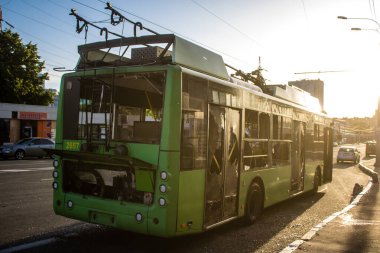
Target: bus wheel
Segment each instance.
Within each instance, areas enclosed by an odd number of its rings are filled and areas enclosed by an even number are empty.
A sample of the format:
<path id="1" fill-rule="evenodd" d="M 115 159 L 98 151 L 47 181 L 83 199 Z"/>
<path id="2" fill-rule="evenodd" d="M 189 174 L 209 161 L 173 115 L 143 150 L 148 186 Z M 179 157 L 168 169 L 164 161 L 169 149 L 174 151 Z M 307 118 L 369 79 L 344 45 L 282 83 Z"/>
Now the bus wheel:
<path id="1" fill-rule="evenodd" d="M 264 196 L 262 187 L 257 183 L 256 182 L 251 185 L 247 198 L 245 214 L 245 219 L 247 223 L 247 224 L 251 224 L 255 222 L 258 219 L 262 212 L 263 208 L 263 204 Z"/>
<path id="2" fill-rule="evenodd" d="M 318 170 L 316 170 L 314 176 L 313 189 L 313 193 L 317 193 L 318 191 L 320 180 L 320 174 Z"/>

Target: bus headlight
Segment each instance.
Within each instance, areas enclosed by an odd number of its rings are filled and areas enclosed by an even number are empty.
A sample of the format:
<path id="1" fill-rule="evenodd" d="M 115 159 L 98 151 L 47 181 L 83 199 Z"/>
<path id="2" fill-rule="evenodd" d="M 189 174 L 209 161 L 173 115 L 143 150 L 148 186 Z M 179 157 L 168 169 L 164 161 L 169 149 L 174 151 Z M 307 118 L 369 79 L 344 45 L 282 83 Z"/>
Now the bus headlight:
<path id="1" fill-rule="evenodd" d="M 159 198 L 159 205 L 161 206 L 165 206 L 166 204 L 166 200 L 163 198 Z"/>
<path id="2" fill-rule="evenodd" d="M 161 193 L 165 193 L 167 190 L 167 189 L 166 185 L 162 184 L 161 186 L 160 184 L 160 191 Z"/>
<path id="3" fill-rule="evenodd" d="M 70 199 L 67 203 L 67 207 L 69 208 L 73 208 L 73 203 Z"/>
<path id="4" fill-rule="evenodd" d="M 143 218 L 141 213 L 136 213 L 135 217 L 136 221 L 141 222 Z"/>
<path id="5" fill-rule="evenodd" d="M 59 161 L 57 160 L 53 160 L 53 167 L 56 168 L 59 166 Z"/>
<path id="6" fill-rule="evenodd" d="M 167 180 L 168 176 L 168 173 L 166 171 L 162 171 L 160 174 L 160 178 L 163 180 Z"/>

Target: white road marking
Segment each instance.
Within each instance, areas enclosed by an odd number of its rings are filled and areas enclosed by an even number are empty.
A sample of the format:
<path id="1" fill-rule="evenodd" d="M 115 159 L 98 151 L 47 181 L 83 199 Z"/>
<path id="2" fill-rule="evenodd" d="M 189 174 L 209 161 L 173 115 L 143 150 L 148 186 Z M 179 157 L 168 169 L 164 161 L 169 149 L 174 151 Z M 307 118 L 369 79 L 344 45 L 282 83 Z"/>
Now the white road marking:
<path id="1" fill-rule="evenodd" d="M 41 181 L 53 181 L 55 179 L 51 178 L 44 178 L 46 179 L 41 179 Z"/>
<path id="2" fill-rule="evenodd" d="M 5 164 L 1 163 L 0 166 L 1 167 L 17 166 L 21 166 L 30 165 L 30 163 L 7 163 Z M 46 164 L 46 165 L 48 164 L 44 161 L 30 161 L 34 164 Z M 49 163 L 51 164 L 54 162 Z"/>
<path id="3" fill-rule="evenodd" d="M 1 170 L 0 173 L 15 172 L 26 172 L 31 170 L 19 169 L 9 169 L 7 170 Z"/>
<path id="4" fill-rule="evenodd" d="M 46 171 L 53 170 L 53 167 L 46 167 L 42 168 L 35 168 L 19 169 L 6 169 L 0 170 L 0 173 L 9 173 L 22 172 L 39 171 Z"/>
<path id="5" fill-rule="evenodd" d="M 10 253 L 19 251 L 26 250 L 36 247 L 45 245 L 56 242 L 59 239 L 57 238 L 49 238 L 42 240 L 33 242 L 20 245 L 5 249 L 1 250 L 0 249 L 0 253 Z"/>

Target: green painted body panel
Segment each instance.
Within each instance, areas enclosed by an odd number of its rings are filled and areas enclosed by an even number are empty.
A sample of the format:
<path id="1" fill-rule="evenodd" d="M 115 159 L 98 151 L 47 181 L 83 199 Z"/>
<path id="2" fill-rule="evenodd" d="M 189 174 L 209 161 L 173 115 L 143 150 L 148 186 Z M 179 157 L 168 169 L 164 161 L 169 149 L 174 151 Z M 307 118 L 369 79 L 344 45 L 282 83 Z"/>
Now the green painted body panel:
<path id="1" fill-rule="evenodd" d="M 175 67 L 172 67 L 167 70 L 167 80 L 165 92 L 164 109 L 163 113 L 164 117 L 162 124 L 161 141 L 160 150 L 174 150 L 179 151 L 180 147 L 181 121 L 181 72 L 179 66 Z"/>
<path id="2" fill-rule="evenodd" d="M 135 171 L 136 185 L 136 189 L 137 191 L 148 192 L 154 192 L 153 185 L 154 187 L 154 180 L 155 180 L 153 171 L 151 170 L 145 170 L 139 169 Z"/>
<path id="3" fill-rule="evenodd" d="M 159 170 L 157 175 L 160 175 L 160 171 L 166 171 L 170 174 L 167 179 L 163 180 L 158 176 L 156 182 L 156 187 L 155 191 L 154 204 L 150 206 L 148 214 L 148 233 L 154 235 L 165 237 L 172 236 L 176 236 L 176 219 L 174 218 L 177 214 L 177 203 L 179 187 L 179 181 L 178 183 L 179 173 L 179 151 L 171 152 L 161 151 L 159 161 Z M 166 193 L 160 192 L 159 188 L 161 184 L 165 184 L 168 189 Z M 159 206 L 159 199 L 161 198 L 165 199 L 166 202 L 166 206 Z M 159 219 L 159 224 L 154 224 L 152 220 L 155 218 Z"/>
<path id="4" fill-rule="evenodd" d="M 239 216 L 245 215 L 244 214 L 246 199 L 251 182 L 256 178 L 262 179 L 264 185 L 265 191 L 265 200 L 264 207 L 268 207 L 270 206 L 288 199 L 292 197 L 290 190 L 291 167 L 289 166 L 271 168 L 262 170 L 242 172 L 240 178 L 239 212 Z M 304 192 L 311 191 L 314 186 L 314 175 L 317 167 L 321 165 L 323 161 L 310 161 L 312 160 L 306 162 L 305 168 L 304 181 Z"/>
<path id="5" fill-rule="evenodd" d="M 268 169 L 253 171 L 242 172 L 241 175 L 240 185 L 239 206 L 239 216 L 245 215 L 244 214 L 247 194 L 252 181 L 256 178 L 260 178 L 263 182 L 265 190 L 265 201 L 264 205 L 267 207 L 284 200 L 289 198 L 290 180 L 290 166 L 286 166 L 284 167 L 268 168 Z"/>
<path id="6" fill-rule="evenodd" d="M 315 161 L 310 160 L 308 161 L 306 161 L 305 170 L 305 176 L 304 187 L 304 191 L 309 191 L 313 190 L 314 184 L 314 175 L 318 167 L 321 167 L 321 176 L 323 176 L 323 168 L 322 170 L 323 165 L 323 161 L 319 160 L 313 160 Z"/>
<path id="7" fill-rule="evenodd" d="M 180 67 L 173 65 L 160 66 L 122 67 L 115 69 L 109 69 L 97 70 L 95 74 L 129 73 L 155 71 L 166 71 L 166 84 L 165 88 L 161 137 L 161 144 L 126 143 L 129 152 L 128 156 L 144 161 L 152 165 L 153 170 L 146 170 L 142 168 L 136 170 L 136 189 L 143 191 L 154 192 L 153 204 L 147 205 L 81 195 L 69 192 L 65 194 L 62 189 L 62 169 L 59 165 L 57 169 L 59 176 L 55 180 L 59 186 L 54 192 L 54 211 L 58 214 L 68 217 L 88 222 L 106 225 L 125 230 L 164 237 L 169 237 L 200 232 L 204 230 L 205 189 L 206 169 L 186 171 L 180 171 L 181 111 L 181 80 L 182 76 Z M 248 192 L 252 180 L 259 178 L 263 183 L 265 191 L 265 208 L 292 197 L 290 191 L 291 166 L 283 166 L 258 170 L 240 171 L 240 178 L 238 194 L 238 216 L 243 216 Z M 56 149 L 74 151 L 79 151 L 81 140 L 62 140 L 62 133 L 63 107 L 59 107 L 57 118 Z M 315 170 L 323 161 L 307 161 L 305 166 L 304 183 L 304 191 L 313 190 L 313 181 Z M 95 71 L 89 71 L 65 74 L 64 76 L 89 76 L 94 75 Z M 181 57 L 191 62 L 192 52 L 188 51 L 185 55 L 177 54 L 175 60 L 181 63 Z M 215 66 L 217 70 L 210 70 L 214 76 L 225 77 L 223 72 L 218 73 L 219 66 Z M 111 155 L 110 151 L 105 151 L 103 146 L 96 151 L 100 154 L 107 154 Z M 161 179 L 160 174 L 163 170 L 168 173 L 168 179 Z M 144 217 L 141 222 L 136 221 L 135 217 L 138 212 Z M 61 83 L 60 100 L 64 101 L 63 83 Z M 68 199 L 74 202 L 73 208 L 66 207 Z M 160 191 L 160 185 L 165 185 L 167 189 L 166 193 Z M 163 206 L 158 205 L 161 197 L 167 203 Z M 177 47 L 182 46 L 186 48 L 186 42 L 178 42 Z M 206 58 L 215 56 L 205 54 Z M 117 145 L 117 143 L 111 141 L 111 145 Z M 204 64 L 209 64 L 206 59 Z M 204 66 L 199 66 L 204 70 Z"/>
<path id="8" fill-rule="evenodd" d="M 205 180 L 205 170 L 193 170 L 191 171 L 181 171 L 179 179 L 178 214 L 177 218 L 178 222 L 177 226 L 177 230 L 181 233 L 198 232 L 202 231 L 203 219 L 204 212 Z M 191 226 L 187 226 L 187 224 L 191 224 Z M 182 225 L 186 223 L 186 226 Z"/>
<path id="9" fill-rule="evenodd" d="M 179 67 L 170 67 L 167 71 L 167 80 L 165 92 L 164 115 L 162 127 L 159 160 L 157 175 L 155 194 L 155 205 L 152 205 L 149 211 L 149 217 L 148 230 L 150 234 L 161 236 L 172 236 L 176 235 L 176 219 L 173 219 L 177 214 L 178 189 L 179 185 L 180 155 L 179 150 L 180 150 L 181 102 L 181 73 Z M 169 173 L 169 178 L 166 180 L 162 180 L 159 176 L 161 171 L 165 171 Z M 159 189 L 161 184 L 165 184 L 168 188 L 167 193 L 161 193 Z M 167 205 L 163 207 L 157 204 L 161 197 L 167 201 Z M 157 218 L 161 221 L 158 225 L 154 225 L 152 219 Z"/>
<path id="10" fill-rule="evenodd" d="M 73 207 L 69 208 L 65 205 L 57 210 L 58 214 L 75 219 L 93 223 L 106 225 L 125 230 L 142 233 L 146 233 L 148 207 L 144 205 L 135 204 L 113 200 L 106 200 L 88 196 L 83 196 L 76 194 L 66 193 L 65 199 L 65 203 L 70 200 L 73 202 Z M 95 213 L 103 214 L 103 216 L 114 217 L 114 222 L 98 220 L 90 216 Z M 135 216 L 137 212 L 141 213 L 143 217 L 143 222 L 136 222 Z"/>
<path id="11" fill-rule="evenodd" d="M 158 66 L 152 67 L 120 68 L 116 69 L 115 73 L 158 71 L 167 71 L 167 78 L 162 126 L 161 141 L 160 145 L 153 144 L 127 143 L 129 156 L 151 164 L 156 168 L 155 179 L 154 199 L 151 205 L 146 205 L 100 198 L 71 193 L 63 193 L 62 188 L 62 168 L 58 167 L 59 176 L 55 181 L 59 183 L 59 188 L 54 191 L 54 209 L 56 213 L 64 216 L 88 222 L 106 225 L 121 229 L 164 237 L 176 235 L 177 225 L 176 221 L 177 205 L 179 179 L 179 158 L 181 110 L 181 69 L 177 66 Z M 62 140 L 62 106 L 58 111 L 57 124 L 56 149 L 75 151 L 79 150 L 81 141 L 75 140 Z M 151 180 L 153 171 L 137 170 L 136 179 L 143 178 Z M 144 184 L 142 180 L 136 183 L 139 190 L 151 190 L 151 183 Z M 65 74 L 65 76 L 92 76 L 94 71 Z M 96 74 L 113 74 L 113 69 L 97 70 Z M 162 180 L 159 176 L 161 171 L 166 171 L 169 175 L 168 179 Z M 136 213 L 141 213 L 143 217 L 143 222 L 137 222 L 135 218 Z M 166 193 L 161 193 L 159 189 L 161 184 L 165 184 L 168 189 Z M 67 207 L 67 200 L 72 200 L 75 206 L 71 209 Z M 111 154 L 100 147 L 96 152 L 100 154 Z M 159 206 L 159 198 L 165 198 L 166 206 Z M 61 87 L 61 102 L 64 94 L 62 82 Z M 111 145 L 118 144 L 111 141 Z M 152 221 L 158 219 L 158 223 Z"/>
<path id="12" fill-rule="evenodd" d="M 128 154 L 129 156 L 146 162 L 150 164 L 157 165 L 158 163 L 159 145 L 151 144 L 132 143 L 128 143 L 127 146 L 128 150 Z"/>

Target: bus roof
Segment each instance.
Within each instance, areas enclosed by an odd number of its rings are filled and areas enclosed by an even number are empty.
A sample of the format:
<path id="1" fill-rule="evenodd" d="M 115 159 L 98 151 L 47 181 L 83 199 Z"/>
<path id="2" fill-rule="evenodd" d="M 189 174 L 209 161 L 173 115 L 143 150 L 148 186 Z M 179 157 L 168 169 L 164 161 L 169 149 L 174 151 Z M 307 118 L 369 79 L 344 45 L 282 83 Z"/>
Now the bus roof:
<path id="1" fill-rule="evenodd" d="M 229 75 L 222 57 L 218 54 L 177 36 L 173 34 L 165 34 L 161 35 L 153 35 L 137 37 L 115 39 L 87 44 L 78 46 L 78 51 L 81 56 L 76 69 L 80 69 L 88 67 L 118 65 L 116 66 L 143 64 L 156 63 L 168 63 L 177 64 L 225 80 L 229 80 Z M 131 53 L 130 57 L 120 56 L 110 53 L 110 48 L 131 47 Z M 109 51 L 101 51 L 106 49 Z"/>
<path id="2" fill-rule="evenodd" d="M 80 56 L 76 69 L 81 70 L 90 68 L 128 66 L 168 64 L 177 64 L 188 69 L 222 80 L 226 81 L 238 86 L 248 88 L 257 92 L 263 92 L 258 86 L 230 77 L 222 56 L 207 49 L 184 39 L 173 34 L 160 34 L 135 37 L 126 37 L 87 44 L 78 46 L 78 52 Z M 319 100 L 301 89 L 286 85 L 277 85 L 275 86 L 267 85 L 270 97 L 275 97 L 295 103 L 315 112 L 321 112 Z M 114 55 L 112 51 L 115 47 L 119 53 Z M 124 52 L 120 55 L 120 47 L 125 47 Z"/>

